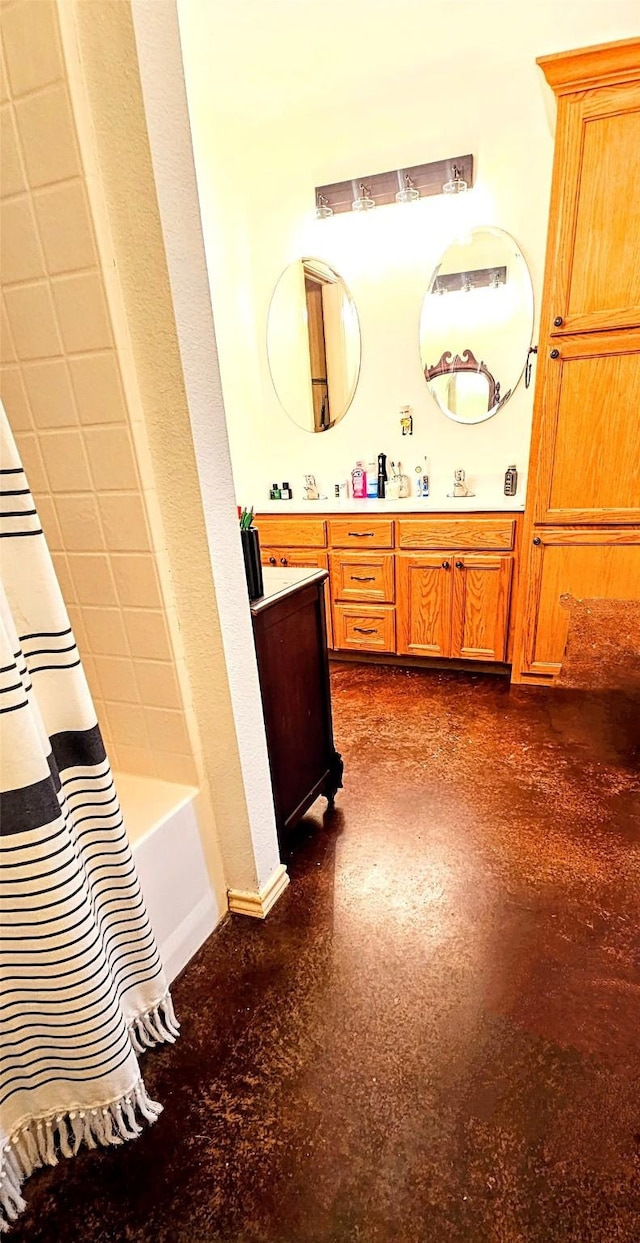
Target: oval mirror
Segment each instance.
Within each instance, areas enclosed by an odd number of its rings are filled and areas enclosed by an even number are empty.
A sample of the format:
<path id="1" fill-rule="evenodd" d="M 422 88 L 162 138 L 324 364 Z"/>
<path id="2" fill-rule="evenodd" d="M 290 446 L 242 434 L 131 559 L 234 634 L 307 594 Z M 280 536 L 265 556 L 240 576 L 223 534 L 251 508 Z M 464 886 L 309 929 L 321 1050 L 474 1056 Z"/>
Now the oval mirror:
<path id="1" fill-rule="evenodd" d="M 345 415 L 353 399 L 358 381 L 361 356 L 360 328 L 355 304 L 343 279 L 332 267 L 317 258 L 302 258 L 289 265 L 277 282 L 270 305 L 267 327 L 267 348 L 270 373 L 277 396 L 286 413 L 301 428 L 310 432 L 324 432 L 336 425 Z"/>
<path id="2" fill-rule="evenodd" d="M 495 415 L 512 395 L 524 371 L 533 330 L 533 288 L 526 262 L 513 237 L 497 227 L 474 228 L 465 239 L 451 244 L 444 253 L 433 275 L 423 303 L 420 322 L 420 355 L 428 388 L 442 412 L 458 422 L 469 424 L 479 423 Z"/>

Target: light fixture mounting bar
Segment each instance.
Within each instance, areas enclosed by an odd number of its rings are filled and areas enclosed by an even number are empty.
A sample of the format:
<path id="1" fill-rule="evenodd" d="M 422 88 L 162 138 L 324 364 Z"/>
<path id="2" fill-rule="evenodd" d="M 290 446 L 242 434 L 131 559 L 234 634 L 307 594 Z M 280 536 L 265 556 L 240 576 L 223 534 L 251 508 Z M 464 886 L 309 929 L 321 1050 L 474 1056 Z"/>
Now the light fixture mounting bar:
<path id="1" fill-rule="evenodd" d="M 335 214 L 352 211 L 354 183 L 366 185 L 376 206 L 395 203 L 399 184 L 404 182 L 405 174 L 409 175 L 421 198 L 443 193 L 443 184 L 451 179 L 454 164 L 470 190 L 473 185 L 474 159 L 472 154 L 468 154 L 430 162 L 382 173 L 361 175 L 339 182 L 315 187 L 316 203 L 321 194 Z"/>

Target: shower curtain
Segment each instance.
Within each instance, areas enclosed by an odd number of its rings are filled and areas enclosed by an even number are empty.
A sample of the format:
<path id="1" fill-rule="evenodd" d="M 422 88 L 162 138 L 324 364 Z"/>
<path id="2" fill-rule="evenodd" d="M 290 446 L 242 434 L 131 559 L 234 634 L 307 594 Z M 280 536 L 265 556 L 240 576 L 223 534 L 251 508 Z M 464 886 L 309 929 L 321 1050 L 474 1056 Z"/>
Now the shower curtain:
<path id="1" fill-rule="evenodd" d="M 167 984 L 145 908 L 96 716 L 48 549 L 5 414 L 0 408 L 0 1233 L 25 1206 L 21 1185 L 35 1168 L 75 1154 L 81 1146 L 118 1145 L 141 1134 L 140 1120 L 154 1121 L 162 1109 L 146 1093 L 136 1056 L 150 1046 L 175 1039 L 178 1029 Z"/>

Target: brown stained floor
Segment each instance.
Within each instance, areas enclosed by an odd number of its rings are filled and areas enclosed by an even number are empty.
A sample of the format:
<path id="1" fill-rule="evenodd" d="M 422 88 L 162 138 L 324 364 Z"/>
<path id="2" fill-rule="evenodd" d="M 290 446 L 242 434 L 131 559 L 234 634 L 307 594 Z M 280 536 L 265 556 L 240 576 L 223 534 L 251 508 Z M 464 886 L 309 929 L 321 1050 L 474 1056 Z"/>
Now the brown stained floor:
<path id="1" fill-rule="evenodd" d="M 504 678 L 343 665 L 333 671 L 336 738 L 346 759 L 346 786 L 334 815 L 322 819 L 322 802 L 307 822 L 290 865 L 292 884 L 264 925 L 235 916 L 210 939 L 173 990 L 183 1032 L 180 1044 L 145 1057 L 147 1087 L 166 1107 L 160 1121 L 129 1149 L 87 1153 L 33 1178 L 28 1188 L 29 1212 L 13 1235 L 14 1243 L 416 1243 L 625 1243 L 640 1240 L 640 780 L 640 705 L 631 695 L 511 688 Z"/>

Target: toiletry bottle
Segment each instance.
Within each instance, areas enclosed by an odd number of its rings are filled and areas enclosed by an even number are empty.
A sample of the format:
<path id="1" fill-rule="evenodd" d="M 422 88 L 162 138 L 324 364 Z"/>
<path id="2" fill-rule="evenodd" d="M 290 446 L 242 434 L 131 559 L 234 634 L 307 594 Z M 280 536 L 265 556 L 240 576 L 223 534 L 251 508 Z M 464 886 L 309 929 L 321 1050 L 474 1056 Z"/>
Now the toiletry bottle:
<path id="1" fill-rule="evenodd" d="M 408 476 L 403 471 L 401 462 L 398 462 L 398 474 L 399 478 L 398 493 L 399 498 L 404 499 L 410 495 L 410 485 Z"/>
<path id="2" fill-rule="evenodd" d="M 424 472 L 422 476 L 422 498 L 429 498 L 429 479 L 427 461 L 427 457 L 425 454 L 424 463 Z"/>
<path id="3" fill-rule="evenodd" d="M 281 499 L 288 500 L 292 500 L 292 491 L 288 482 L 283 482 L 281 493 Z"/>
<path id="4" fill-rule="evenodd" d="M 335 499 L 340 499 L 340 485 L 341 484 L 337 483 L 334 486 L 334 495 Z"/>
<path id="5" fill-rule="evenodd" d="M 379 453 L 377 463 L 377 495 L 379 499 L 384 499 L 386 492 L 387 473 L 386 466 L 386 454 Z"/>
<path id="6" fill-rule="evenodd" d="M 357 460 L 355 468 L 351 471 L 352 487 L 352 495 L 354 499 L 365 499 L 367 494 L 366 472 L 362 460 Z"/>
<path id="7" fill-rule="evenodd" d="M 505 474 L 504 489 L 505 496 L 515 496 L 517 491 L 518 477 L 518 472 L 516 466 L 512 465 L 507 470 Z"/>
<path id="8" fill-rule="evenodd" d="M 372 459 L 367 466 L 367 489 L 366 494 L 369 499 L 373 499 L 377 498 L 377 477 L 376 462 Z"/>
<path id="9" fill-rule="evenodd" d="M 278 484 L 274 482 L 272 489 L 272 499 L 277 500 L 281 499 L 281 492 Z"/>
<path id="10" fill-rule="evenodd" d="M 423 494 L 422 489 L 422 469 L 420 466 L 416 466 L 415 498 L 421 498 Z"/>

